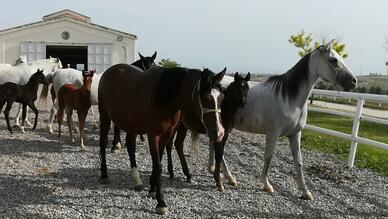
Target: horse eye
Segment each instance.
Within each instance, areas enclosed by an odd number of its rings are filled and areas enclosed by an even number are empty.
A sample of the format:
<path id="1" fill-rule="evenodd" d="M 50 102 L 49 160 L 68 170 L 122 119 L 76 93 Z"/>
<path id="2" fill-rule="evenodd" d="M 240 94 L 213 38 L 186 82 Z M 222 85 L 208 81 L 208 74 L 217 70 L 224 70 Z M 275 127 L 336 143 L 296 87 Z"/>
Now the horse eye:
<path id="1" fill-rule="evenodd" d="M 331 57 L 329 58 L 329 62 L 333 64 L 337 64 L 338 62 L 337 58 Z"/>

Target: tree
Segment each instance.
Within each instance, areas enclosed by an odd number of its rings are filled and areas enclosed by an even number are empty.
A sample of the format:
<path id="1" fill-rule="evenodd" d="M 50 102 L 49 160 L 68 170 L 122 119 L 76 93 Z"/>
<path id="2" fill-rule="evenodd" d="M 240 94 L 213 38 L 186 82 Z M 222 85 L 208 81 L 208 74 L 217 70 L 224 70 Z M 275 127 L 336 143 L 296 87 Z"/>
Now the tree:
<path id="1" fill-rule="evenodd" d="M 302 57 L 309 53 L 321 45 L 327 43 L 327 37 L 323 35 L 319 36 L 319 40 L 313 38 L 313 33 L 305 33 L 303 29 L 299 34 L 293 35 L 292 34 L 288 40 L 288 41 L 300 50 L 298 51 L 298 55 Z M 339 39 L 334 39 L 333 48 L 338 54 L 344 58 L 348 57 L 348 55 L 345 51 L 345 47 L 346 45 L 341 43 Z"/>
<path id="2" fill-rule="evenodd" d="M 175 61 L 168 59 L 162 59 L 162 60 L 158 62 L 158 65 L 163 67 L 170 68 L 176 67 L 180 67 L 180 64 L 179 64 Z"/>

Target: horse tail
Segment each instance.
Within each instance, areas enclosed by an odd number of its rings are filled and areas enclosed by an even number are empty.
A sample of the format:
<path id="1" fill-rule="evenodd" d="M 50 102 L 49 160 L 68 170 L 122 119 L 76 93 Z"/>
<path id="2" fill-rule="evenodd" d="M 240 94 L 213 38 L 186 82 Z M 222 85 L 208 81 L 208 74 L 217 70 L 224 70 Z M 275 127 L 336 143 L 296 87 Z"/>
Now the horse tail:
<path id="1" fill-rule="evenodd" d="M 198 148 L 197 143 L 199 134 L 197 134 L 199 133 L 191 130 L 191 135 L 192 145 L 192 149 L 196 152 L 198 152 Z"/>
<path id="2" fill-rule="evenodd" d="M 44 84 L 40 94 L 40 104 L 43 104 L 45 107 L 47 103 L 47 99 L 49 88 L 49 84 Z"/>

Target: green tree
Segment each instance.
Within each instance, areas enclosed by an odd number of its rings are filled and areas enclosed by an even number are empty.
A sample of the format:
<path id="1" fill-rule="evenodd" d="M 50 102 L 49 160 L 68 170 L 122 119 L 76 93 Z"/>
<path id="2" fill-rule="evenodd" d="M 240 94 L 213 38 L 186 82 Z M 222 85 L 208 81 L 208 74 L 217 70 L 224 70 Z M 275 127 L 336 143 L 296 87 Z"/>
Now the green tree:
<path id="1" fill-rule="evenodd" d="M 158 62 L 158 65 L 163 67 L 170 68 L 176 67 L 180 67 L 180 64 L 173 60 L 167 59 L 160 59 L 162 60 Z"/>
<path id="2" fill-rule="evenodd" d="M 327 43 L 327 41 L 326 37 L 322 36 L 321 36 L 319 40 L 315 39 L 314 40 L 313 33 L 305 33 L 303 29 L 299 34 L 291 35 L 288 41 L 300 50 L 298 51 L 298 55 L 302 57 L 309 53 L 321 45 Z M 334 39 L 333 45 L 333 49 L 341 56 L 344 58 L 348 57 L 348 55 L 345 51 L 346 44 L 341 43 L 339 39 Z"/>

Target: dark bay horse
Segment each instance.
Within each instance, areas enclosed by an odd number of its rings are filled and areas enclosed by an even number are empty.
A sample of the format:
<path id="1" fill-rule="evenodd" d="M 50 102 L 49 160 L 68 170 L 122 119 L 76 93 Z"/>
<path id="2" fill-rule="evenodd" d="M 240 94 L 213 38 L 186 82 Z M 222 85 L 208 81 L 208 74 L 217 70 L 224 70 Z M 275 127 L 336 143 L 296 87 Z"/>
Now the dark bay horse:
<path id="1" fill-rule="evenodd" d="M 95 70 L 90 70 L 90 71 L 82 73 L 83 79 L 83 85 L 79 88 L 73 84 L 65 84 L 59 89 L 58 96 L 58 103 L 59 107 L 57 115 L 58 121 L 58 137 L 61 138 L 61 126 L 63 119 L 64 115 L 64 111 L 66 110 L 67 120 L 71 141 L 75 142 L 72 135 L 72 127 L 73 123 L 72 120 L 72 116 L 73 110 L 76 110 L 77 112 L 79 123 L 80 140 L 80 144 L 81 148 L 84 148 L 83 140 L 85 120 L 88 112 L 91 106 L 90 96 L 92 79 L 95 72 Z"/>
<path id="2" fill-rule="evenodd" d="M 250 79 L 250 72 L 245 77 L 241 77 L 237 72 L 234 76 L 234 81 L 230 84 L 228 86 L 224 92 L 225 97 L 221 105 L 221 117 L 223 126 L 225 129 L 225 133 L 221 142 L 211 142 L 209 146 L 209 162 L 213 163 L 215 158 L 214 155 L 214 150 L 216 150 L 216 156 L 222 157 L 222 163 L 225 163 L 223 156 L 224 147 L 230 132 L 232 132 L 235 115 L 238 109 L 239 108 L 245 106 L 247 95 L 249 88 L 248 82 Z M 174 142 L 181 164 L 183 172 L 186 177 L 188 182 L 191 182 L 192 177 L 189 171 L 186 160 L 183 153 L 184 140 L 185 140 L 188 127 L 192 133 L 192 138 L 193 144 L 195 144 L 199 133 L 205 134 L 206 132 L 199 119 L 190 121 L 186 119 L 184 113 L 182 116 L 183 122 L 178 125 L 177 130 L 177 135 Z M 171 154 L 173 138 L 167 145 L 168 167 L 170 178 L 174 177 Z M 208 169 L 209 171 L 214 172 L 214 177 L 219 190 L 223 191 L 223 187 L 220 178 L 220 164 L 216 165 L 216 171 Z M 227 178 L 230 184 L 236 186 L 237 182 L 228 169 L 226 165 L 223 165 L 224 174 Z"/>
<path id="3" fill-rule="evenodd" d="M 168 68 L 156 67 L 144 72 L 139 68 L 125 64 L 120 64 L 110 67 L 102 76 L 99 86 L 99 93 L 100 133 L 101 183 L 108 183 L 108 178 L 106 160 L 106 146 L 108 141 L 107 137 L 111 121 L 121 129 L 127 132 L 128 152 L 135 149 L 133 142 L 136 134 L 147 134 L 153 166 L 150 181 L 151 187 L 149 192 L 151 196 L 155 193 L 158 204 L 155 211 L 159 214 L 165 214 L 167 210 L 162 191 L 160 177 L 161 172 L 160 153 L 173 135 L 174 130 L 180 119 L 182 111 L 190 117 L 201 118 L 211 141 L 221 141 L 224 134 L 224 130 L 220 122 L 219 108 L 223 98 L 217 86 L 224 76 L 226 69 L 216 75 L 209 70 L 201 70 L 181 68 Z"/>
<path id="4" fill-rule="evenodd" d="M 148 70 L 149 69 L 153 66 L 156 66 L 155 62 L 154 62 L 157 55 L 157 54 L 156 50 L 153 55 L 149 57 L 146 57 L 139 53 L 138 52 L 140 59 L 131 64 L 132 65 L 138 67 L 144 71 Z M 115 126 L 114 129 L 114 138 L 112 142 L 112 146 L 113 144 L 111 151 L 114 152 L 118 151 L 121 147 L 120 129 L 119 128 Z"/>
<path id="5" fill-rule="evenodd" d="M 23 117 L 21 129 L 23 133 L 25 133 L 24 128 L 24 122 L 25 122 L 27 106 L 33 110 L 35 114 L 35 118 L 34 125 L 32 129 L 34 131 L 37 125 L 38 114 L 39 112 L 34 103 L 37 98 L 37 93 L 40 82 L 46 86 L 48 85 L 48 81 L 43 73 L 43 70 L 37 69 L 37 72 L 33 74 L 25 85 L 21 85 L 11 82 L 7 82 L 1 85 L 0 86 L 0 112 L 6 102 L 7 104 L 4 113 L 7 124 L 8 129 L 11 134 L 13 133 L 9 120 L 9 113 L 11 109 L 14 102 L 21 103 L 22 105 L 22 119 Z"/>

